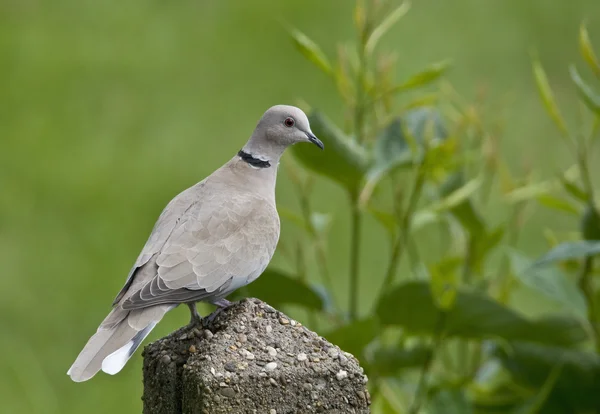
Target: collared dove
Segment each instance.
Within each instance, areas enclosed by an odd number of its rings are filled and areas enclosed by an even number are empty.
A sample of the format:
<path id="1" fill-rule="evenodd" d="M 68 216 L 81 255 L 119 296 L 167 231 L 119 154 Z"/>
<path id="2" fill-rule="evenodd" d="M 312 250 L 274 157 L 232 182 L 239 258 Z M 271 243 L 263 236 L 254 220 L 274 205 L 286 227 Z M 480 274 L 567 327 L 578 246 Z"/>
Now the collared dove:
<path id="1" fill-rule="evenodd" d="M 323 150 L 323 144 L 312 132 L 306 115 L 296 107 L 279 105 L 266 110 L 248 141 L 239 153 L 204 180 L 177 195 L 162 212 L 123 287 L 113 302 L 113 308 L 87 343 L 69 370 L 68 375 L 76 382 L 88 380 L 101 369 L 110 375 L 119 372 L 147 335 L 168 311 L 183 303 L 190 307 L 193 324 L 201 321 L 194 304 L 199 301 L 209 302 L 221 308 L 229 304 L 225 297 L 233 291 L 254 281 L 264 271 L 271 259 L 279 239 L 280 223 L 275 204 L 275 185 L 278 162 L 286 147 L 299 142 L 312 142 Z"/>

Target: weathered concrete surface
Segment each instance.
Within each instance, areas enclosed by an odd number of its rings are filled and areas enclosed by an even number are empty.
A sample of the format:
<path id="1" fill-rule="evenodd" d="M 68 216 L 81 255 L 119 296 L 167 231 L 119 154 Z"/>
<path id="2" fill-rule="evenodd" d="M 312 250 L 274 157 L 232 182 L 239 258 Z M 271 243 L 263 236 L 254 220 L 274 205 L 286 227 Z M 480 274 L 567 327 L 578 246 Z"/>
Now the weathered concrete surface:
<path id="1" fill-rule="evenodd" d="M 147 346 L 144 352 L 144 414 L 209 414 L 232 413 L 279 414 L 304 413 L 369 413 L 370 398 L 366 386 L 367 379 L 355 358 L 270 306 L 256 299 L 245 299 L 218 314 L 206 329 L 199 327 L 185 327 Z"/>

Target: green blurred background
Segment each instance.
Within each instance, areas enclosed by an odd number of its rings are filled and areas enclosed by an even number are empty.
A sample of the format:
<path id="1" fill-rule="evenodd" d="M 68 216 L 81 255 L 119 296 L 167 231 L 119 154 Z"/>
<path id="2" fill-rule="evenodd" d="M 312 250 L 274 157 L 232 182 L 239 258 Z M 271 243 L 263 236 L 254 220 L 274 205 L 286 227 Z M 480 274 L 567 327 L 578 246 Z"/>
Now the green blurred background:
<path id="1" fill-rule="evenodd" d="M 286 35 L 283 21 L 302 30 L 331 54 L 339 41 L 352 39 L 352 0 L 160 1 L 0 0 L 0 285 L 0 413 L 140 412 L 141 408 L 141 360 L 139 352 L 115 378 L 102 374 L 83 384 L 72 383 L 65 372 L 107 312 L 162 208 L 176 193 L 199 181 L 230 158 L 244 143 L 264 109 L 279 103 L 295 104 L 301 98 L 340 121 L 343 108 L 331 83 L 300 56 Z M 531 76 L 530 51 L 536 49 L 568 118 L 576 119 L 578 108 L 566 68 L 570 62 L 579 62 L 576 38 L 580 22 L 587 18 L 593 43 L 600 44 L 600 2 L 595 0 L 416 0 L 410 13 L 383 39 L 383 46 L 399 54 L 399 80 L 434 61 L 451 58 L 455 65 L 448 78 L 467 99 L 486 86 L 489 100 L 500 103 L 506 123 L 503 154 L 516 170 L 529 163 L 542 173 L 570 163 L 540 102 Z M 381 231 L 370 218 L 365 221 L 361 308 L 366 313 L 382 275 L 386 257 L 385 248 L 369 241 L 382 240 Z M 347 304 L 347 211 L 335 216 L 329 250 L 339 300 Z M 314 207 L 320 211 L 334 211 L 345 204 L 342 191 L 331 183 L 319 179 Z M 539 254 L 545 248 L 540 232 L 545 220 L 543 212 L 530 221 L 521 243 L 524 250 Z M 155 330 L 149 339 L 155 339 L 188 322 L 187 310 L 177 308 Z M 296 208 L 296 198 L 285 174 L 281 174 L 277 189 L 278 205 Z M 295 236 L 295 228 L 285 221 L 282 230 L 283 246 Z M 554 229 L 572 229 L 574 222 L 554 223 Z M 274 265 L 285 269 L 289 264 L 276 254 Z M 537 304 L 529 302 L 521 309 L 535 314 Z"/>

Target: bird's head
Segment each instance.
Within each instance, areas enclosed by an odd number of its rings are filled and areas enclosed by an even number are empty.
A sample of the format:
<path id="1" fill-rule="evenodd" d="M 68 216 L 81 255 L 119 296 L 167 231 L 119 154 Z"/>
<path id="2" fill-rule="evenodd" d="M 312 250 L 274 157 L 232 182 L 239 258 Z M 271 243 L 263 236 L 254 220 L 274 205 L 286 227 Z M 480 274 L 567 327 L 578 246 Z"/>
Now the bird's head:
<path id="1" fill-rule="evenodd" d="M 270 145 L 286 147 L 301 142 L 310 142 L 323 149 L 324 145 L 314 134 L 311 130 L 308 118 L 302 110 L 293 106 L 281 105 L 277 105 L 268 109 L 261 118 L 258 124 L 255 132 L 259 133 Z"/>

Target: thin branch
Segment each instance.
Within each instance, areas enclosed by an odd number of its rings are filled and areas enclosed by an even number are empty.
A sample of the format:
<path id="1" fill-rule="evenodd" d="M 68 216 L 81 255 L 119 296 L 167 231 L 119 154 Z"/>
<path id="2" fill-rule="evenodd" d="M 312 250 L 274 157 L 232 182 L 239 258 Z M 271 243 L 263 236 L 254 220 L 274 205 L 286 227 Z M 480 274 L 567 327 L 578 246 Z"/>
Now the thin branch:
<path id="1" fill-rule="evenodd" d="M 597 352 L 600 352 L 600 328 L 597 316 L 597 306 L 594 288 L 592 283 L 593 263 L 594 259 L 592 256 L 588 256 L 584 259 L 579 278 L 579 287 L 586 299 L 588 307 L 588 319 L 594 335 L 595 344 Z"/>
<path id="2" fill-rule="evenodd" d="M 359 287 L 359 266 L 361 230 L 361 214 L 358 202 L 357 197 L 353 196 L 351 198 L 352 205 L 351 226 L 351 241 L 350 264 L 350 304 L 349 308 L 351 320 L 355 320 L 358 315 Z"/>
<path id="3" fill-rule="evenodd" d="M 421 164 L 417 171 L 414 185 L 411 193 L 409 197 L 409 201 L 399 225 L 399 230 L 393 244 L 390 260 L 382 286 L 377 303 L 382 296 L 392 285 L 400 259 L 404 250 L 410 229 L 411 219 L 421 194 L 425 181 L 425 175 Z"/>
<path id="4" fill-rule="evenodd" d="M 407 414 L 417 414 L 421 407 L 426 396 L 428 386 L 427 382 L 429 373 L 433 362 L 436 351 L 441 347 L 443 338 L 443 331 L 446 319 L 447 313 L 443 311 L 441 311 L 438 316 L 436 326 L 434 332 L 432 347 L 431 351 L 425 360 L 422 366 L 416 392 L 415 393 L 415 397 Z"/>

